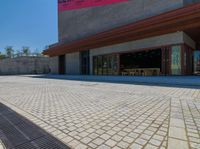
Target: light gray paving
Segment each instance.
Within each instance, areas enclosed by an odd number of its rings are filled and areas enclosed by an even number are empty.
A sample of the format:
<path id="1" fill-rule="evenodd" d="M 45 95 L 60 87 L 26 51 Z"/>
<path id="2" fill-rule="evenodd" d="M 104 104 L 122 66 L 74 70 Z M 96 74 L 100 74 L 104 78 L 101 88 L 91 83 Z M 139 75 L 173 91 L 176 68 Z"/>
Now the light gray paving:
<path id="1" fill-rule="evenodd" d="M 69 146 L 76 149 L 111 149 L 138 149 L 142 148 L 149 149 L 164 149 L 168 148 L 171 149 L 200 149 L 200 90 L 193 88 L 170 87 L 141 85 L 122 84 L 97 82 L 76 81 L 59 79 L 41 78 L 34 76 L 0 76 L 0 101 L 14 110 L 27 118 Z"/>
<path id="2" fill-rule="evenodd" d="M 4 149 L 3 143 L 2 142 L 0 138 L 0 149 Z"/>

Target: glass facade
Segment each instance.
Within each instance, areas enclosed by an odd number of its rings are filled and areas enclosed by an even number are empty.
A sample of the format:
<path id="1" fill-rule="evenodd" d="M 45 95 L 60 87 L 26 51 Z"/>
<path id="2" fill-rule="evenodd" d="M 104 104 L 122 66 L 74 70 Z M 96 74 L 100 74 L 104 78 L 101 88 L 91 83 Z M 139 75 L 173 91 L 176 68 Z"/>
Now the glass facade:
<path id="1" fill-rule="evenodd" d="M 129 76 L 138 75 L 146 75 L 144 76 L 153 75 L 190 75 L 193 73 L 193 69 L 195 74 L 200 73 L 200 51 L 196 51 L 193 55 L 193 51 L 189 46 L 182 44 L 178 44 L 180 45 L 175 45 L 171 46 L 163 47 L 159 49 L 134 52 L 124 53 L 114 54 L 95 56 L 93 58 L 93 74 L 96 75 L 131 75 Z M 194 55 L 194 59 L 193 61 L 193 57 Z"/>
<path id="2" fill-rule="evenodd" d="M 176 45 L 178 46 L 172 46 L 171 49 L 171 71 L 172 75 L 181 75 L 181 45 Z"/>
<path id="3" fill-rule="evenodd" d="M 194 74 L 200 74 L 200 51 L 194 51 Z"/>
<path id="4" fill-rule="evenodd" d="M 118 56 L 117 54 L 113 54 L 111 55 L 95 56 L 93 58 L 93 74 L 96 75 L 118 75 L 118 65 L 119 61 Z"/>

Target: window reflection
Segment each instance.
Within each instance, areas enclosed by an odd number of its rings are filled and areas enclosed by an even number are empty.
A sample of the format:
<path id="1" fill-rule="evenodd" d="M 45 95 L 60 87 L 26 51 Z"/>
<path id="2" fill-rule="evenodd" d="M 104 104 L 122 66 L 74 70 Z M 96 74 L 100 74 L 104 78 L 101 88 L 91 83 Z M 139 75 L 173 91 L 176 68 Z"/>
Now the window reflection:
<path id="1" fill-rule="evenodd" d="M 200 74 L 200 51 L 194 51 L 194 74 Z"/>
<path id="2" fill-rule="evenodd" d="M 118 75 L 118 56 L 115 54 L 110 54 L 112 55 L 95 56 L 93 58 L 93 71 L 94 75 Z"/>
<path id="3" fill-rule="evenodd" d="M 171 69 L 172 75 L 181 75 L 181 46 L 172 46 L 171 53 Z"/>

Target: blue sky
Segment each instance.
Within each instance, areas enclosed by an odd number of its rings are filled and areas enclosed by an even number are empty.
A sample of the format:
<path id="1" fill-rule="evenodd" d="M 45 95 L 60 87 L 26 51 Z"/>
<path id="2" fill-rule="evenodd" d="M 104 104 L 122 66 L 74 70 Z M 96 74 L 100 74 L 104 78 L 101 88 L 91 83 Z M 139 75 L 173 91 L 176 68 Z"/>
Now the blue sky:
<path id="1" fill-rule="evenodd" d="M 0 51 L 3 52 L 6 46 L 13 46 L 14 50 L 20 50 L 22 46 L 28 46 L 33 51 L 38 48 L 38 51 L 42 51 L 45 46 L 53 43 L 57 42 L 58 38 L 57 25 L 57 0 L 0 0 Z"/>

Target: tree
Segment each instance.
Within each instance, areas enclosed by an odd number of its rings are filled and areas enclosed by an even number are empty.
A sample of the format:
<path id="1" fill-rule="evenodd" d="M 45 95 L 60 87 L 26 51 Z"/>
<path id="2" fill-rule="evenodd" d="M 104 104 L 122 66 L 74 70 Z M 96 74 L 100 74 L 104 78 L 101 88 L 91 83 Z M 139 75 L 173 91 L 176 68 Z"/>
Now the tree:
<path id="1" fill-rule="evenodd" d="M 22 55 L 20 51 L 18 50 L 16 53 L 16 57 L 20 57 Z"/>
<path id="2" fill-rule="evenodd" d="M 6 55 L 1 53 L 0 51 L 0 60 L 3 59 L 7 58 L 6 57 Z"/>
<path id="3" fill-rule="evenodd" d="M 6 56 L 9 58 L 13 58 L 14 54 L 14 50 L 13 50 L 12 46 L 8 46 L 5 48 Z"/>
<path id="4" fill-rule="evenodd" d="M 29 47 L 22 47 L 22 51 L 23 55 L 28 56 L 30 55 L 30 51 Z"/>
<path id="5" fill-rule="evenodd" d="M 35 49 L 34 52 L 35 57 L 36 56 L 40 56 L 42 54 L 37 50 L 39 49 Z"/>

